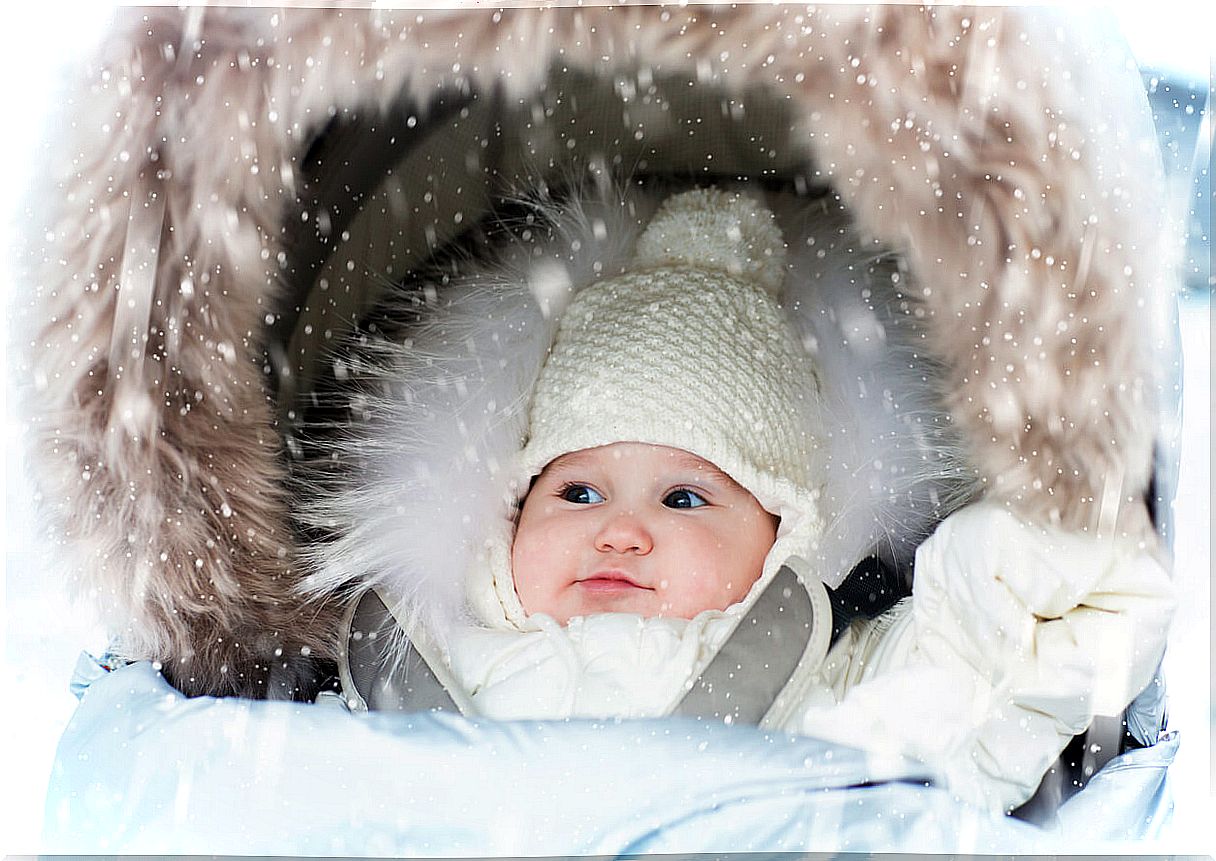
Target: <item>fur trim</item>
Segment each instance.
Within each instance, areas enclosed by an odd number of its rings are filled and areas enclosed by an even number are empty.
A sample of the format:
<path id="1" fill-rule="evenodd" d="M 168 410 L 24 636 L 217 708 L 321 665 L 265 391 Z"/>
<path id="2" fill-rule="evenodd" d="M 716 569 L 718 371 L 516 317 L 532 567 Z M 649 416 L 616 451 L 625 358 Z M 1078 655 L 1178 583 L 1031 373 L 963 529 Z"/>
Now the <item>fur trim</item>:
<path id="1" fill-rule="evenodd" d="M 194 79 L 227 62 L 242 35 L 218 21 L 205 46 L 196 46 L 187 21 L 135 21 L 129 13 L 80 101 L 79 138 L 67 173 L 56 176 L 58 207 L 46 229 L 57 249 L 37 273 L 36 323 L 29 404 L 35 480 L 74 571 L 77 591 L 95 601 L 116 638 L 112 649 L 124 657 L 159 660 L 172 682 L 185 692 L 291 696 L 309 679 L 309 654 L 332 653 L 337 618 L 323 608 L 308 607 L 291 593 L 298 574 L 285 494 L 285 476 L 262 371 L 261 322 L 273 297 L 286 164 L 251 146 L 247 126 L 264 97 L 257 75 L 224 74 L 221 87 L 201 87 Z"/>
<path id="2" fill-rule="evenodd" d="M 821 89 L 859 113 L 821 110 L 814 134 L 820 163 L 835 165 L 841 191 L 865 231 L 903 253 L 925 287 L 922 299 L 930 328 L 929 348 L 946 364 L 953 384 L 948 403 L 991 495 L 1037 518 L 1074 528 L 1120 530 L 1145 539 L 1150 533 L 1143 497 L 1151 468 L 1157 375 L 1151 368 L 1152 327 L 1144 326 L 1135 296 L 1143 297 L 1171 281 L 1169 254 L 1158 254 L 1159 168 L 1108 131 L 1097 110 L 1124 104 L 1136 87 L 1126 76 L 1103 81 L 1094 45 L 1078 32 L 1070 49 L 1051 34 L 1049 13 L 1022 20 L 1018 13 L 1000 10 L 934 9 L 922 15 L 887 6 L 871 20 L 840 21 L 836 31 L 854 53 L 857 64 L 822 64 Z M 1050 106 L 1024 93 L 1051 93 Z"/>
<path id="3" fill-rule="evenodd" d="M 1172 280 L 1172 259 L 1163 249 L 1159 165 L 1123 133 L 1124 122 L 1149 130 L 1134 71 L 1118 69 L 1075 28 L 1057 28 L 1049 12 L 1004 9 L 741 6 L 730 8 L 609 8 L 405 13 L 377 10 L 166 8 L 122 11 L 79 92 L 69 167 L 46 196 L 47 219 L 30 227 L 42 264 L 34 273 L 31 418 L 36 478 L 86 593 L 100 603 L 128 656 L 162 659 L 185 690 L 264 692 L 269 659 L 327 647 L 336 623 L 329 609 L 301 607 L 275 426 L 262 371 L 266 315 L 273 310 L 285 219 L 293 208 L 305 148 L 330 118 L 356 109 L 382 110 L 404 97 L 422 118 L 435 94 L 498 89 L 510 100 L 536 91 L 554 59 L 608 76 L 639 67 L 693 74 L 699 85 L 735 95 L 788 97 L 814 165 L 841 193 L 863 233 L 900 252 L 922 286 L 917 307 L 927 325 L 926 349 L 944 365 L 952 416 L 989 494 L 1035 517 L 1079 528 L 1105 527 L 1152 539 L 1141 498 L 1148 482 L 1160 379 L 1153 366 L 1155 299 Z"/>

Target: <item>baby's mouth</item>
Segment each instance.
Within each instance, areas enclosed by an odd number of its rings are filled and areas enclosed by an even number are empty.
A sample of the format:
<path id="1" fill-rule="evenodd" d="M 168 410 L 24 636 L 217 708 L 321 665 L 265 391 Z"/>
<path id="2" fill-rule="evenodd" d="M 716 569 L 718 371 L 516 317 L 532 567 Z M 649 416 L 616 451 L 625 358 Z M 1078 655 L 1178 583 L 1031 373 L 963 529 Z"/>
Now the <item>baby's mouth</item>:
<path id="1" fill-rule="evenodd" d="M 644 585 L 634 580 L 632 576 L 624 572 L 615 570 L 597 571 L 590 576 L 576 581 L 577 585 L 585 590 L 598 593 L 625 591 L 637 589 L 649 591 L 654 591 L 653 587 Z"/>

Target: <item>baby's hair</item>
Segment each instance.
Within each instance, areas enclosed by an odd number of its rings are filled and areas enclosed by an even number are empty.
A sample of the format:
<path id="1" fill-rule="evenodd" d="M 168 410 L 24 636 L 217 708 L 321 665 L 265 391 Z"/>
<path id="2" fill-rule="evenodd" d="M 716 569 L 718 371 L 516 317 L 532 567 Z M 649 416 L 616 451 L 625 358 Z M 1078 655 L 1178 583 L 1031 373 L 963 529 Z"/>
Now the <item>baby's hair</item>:
<path id="1" fill-rule="evenodd" d="M 532 491 L 540 476 L 539 473 L 530 477 L 527 489 L 520 495 L 515 498 L 514 503 L 514 511 L 512 519 L 517 521 L 525 503 Z"/>

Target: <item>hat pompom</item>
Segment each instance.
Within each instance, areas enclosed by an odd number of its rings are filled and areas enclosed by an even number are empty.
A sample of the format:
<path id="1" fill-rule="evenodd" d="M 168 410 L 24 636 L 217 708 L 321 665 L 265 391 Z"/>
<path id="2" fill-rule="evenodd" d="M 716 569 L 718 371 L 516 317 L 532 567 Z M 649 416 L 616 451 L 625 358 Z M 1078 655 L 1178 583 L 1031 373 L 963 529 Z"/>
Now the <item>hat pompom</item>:
<path id="1" fill-rule="evenodd" d="M 753 197 L 712 188 L 695 190 L 670 197 L 664 204 L 638 240 L 633 267 L 692 267 L 718 270 L 755 283 L 773 298 L 777 298 L 783 281 L 786 253 L 783 238 L 771 211 Z"/>

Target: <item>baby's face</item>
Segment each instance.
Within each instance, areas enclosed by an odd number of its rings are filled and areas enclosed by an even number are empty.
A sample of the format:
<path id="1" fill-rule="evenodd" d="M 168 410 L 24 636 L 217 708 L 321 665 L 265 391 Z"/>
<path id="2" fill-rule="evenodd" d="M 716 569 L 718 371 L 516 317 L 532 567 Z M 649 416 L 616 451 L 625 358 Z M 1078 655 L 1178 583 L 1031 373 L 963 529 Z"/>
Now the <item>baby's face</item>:
<path id="1" fill-rule="evenodd" d="M 512 567 L 516 591 L 528 614 L 544 612 L 565 625 L 571 617 L 610 612 L 689 618 L 706 609 L 723 609 L 740 600 L 759 577 L 765 558 L 775 539 L 777 519 L 762 508 L 753 496 L 711 463 L 680 449 L 627 442 L 569 453 L 551 462 L 536 480 L 524 504 L 512 550 Z"/>

